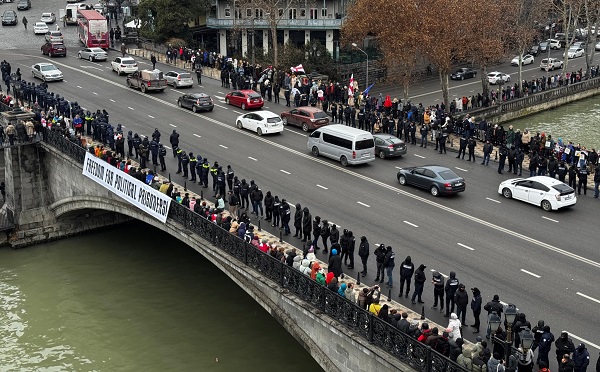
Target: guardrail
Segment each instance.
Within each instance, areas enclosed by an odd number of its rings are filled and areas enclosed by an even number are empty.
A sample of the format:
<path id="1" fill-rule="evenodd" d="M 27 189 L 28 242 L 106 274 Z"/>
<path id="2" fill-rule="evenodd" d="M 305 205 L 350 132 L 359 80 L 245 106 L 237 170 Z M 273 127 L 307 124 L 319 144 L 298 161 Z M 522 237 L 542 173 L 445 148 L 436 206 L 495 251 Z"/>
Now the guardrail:
<path id="1" fill-rule="evenodd" d="M 168 216 L 173 221 L 180 223 L 186 228 L 225 252 L 238 261 L 262 274 L 266 277 L 363 337 L 369 342 L 404 362 L 420 372 L 469 372 L 448 358 L 358 306 L 355 303 L 319 284 L 308 276 L 263 252 L 179 203 L 171 203 Z M 86 150 L 77 143 L 70 141 L 57 131 L 45 131 L 44 142 L 83 165 Z"/>

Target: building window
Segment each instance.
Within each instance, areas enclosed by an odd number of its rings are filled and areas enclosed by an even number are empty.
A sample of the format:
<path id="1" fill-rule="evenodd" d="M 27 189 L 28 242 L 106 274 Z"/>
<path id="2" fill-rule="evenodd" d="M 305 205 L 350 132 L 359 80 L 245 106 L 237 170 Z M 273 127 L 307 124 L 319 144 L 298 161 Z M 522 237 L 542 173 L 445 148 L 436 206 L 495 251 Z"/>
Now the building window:
<path id="1" fill-rule="evenodd" d="M 317 19 L 318 17 L 318 10 L 315 8 L 311 8 L 310 11 L 310 19 Z"/>
<path id="2" fill-rule="evenodd" d="M 255 18 L 260 19 L 264 18 L 263 17 L 263 10 L 258 8 L 256 8 L 255 11 Z"/>
<path id="3" fill-rule="evenodd" d="M 290 8 L 288 12 L 288 18 L 291 19 L 296 19 L 297 17 L 297 9 L 295 8 Z"/>
<path id="4" fill-rule="evenodd" d="M 230 16 L 231 18 L 231 12 L 230 8 L 225 8 L 224 13 L 225 11 L 225 17 L 229 18 Z"/>
<path id="5" fill-rule="evenodd" d="M 235 14 L 234 14 L 236 19 L 241 19 L 242 17 L 242 10 L 240 8 L 236 7 L 235 10 Z"/>
<path id="6" fill-rule="evenodd" d="M 300 18 L 305 18 L 306 16 L 306 9 L 302 8 L 304 9 L 300 9 Z"/>
<path id="7" fill-rule="evenodd" d="M 250 19 L 251 17 L 252 19 L 252 9 L 250 8 L 246 8 L 246 18 Z"/>
<path id="8" fill-rule="evenodd" d="M 279 19 L 283 18 L 284 14 L 284 10 L 283 8 L 279 8 L 278 11 L 278 18 L 281 18 Z"/>
<path id="9" fill-rule="evenodd" d="M 321 17 L 323 18 L 327 18 L 327 8 L 322 8 L 321 11 Z"/>

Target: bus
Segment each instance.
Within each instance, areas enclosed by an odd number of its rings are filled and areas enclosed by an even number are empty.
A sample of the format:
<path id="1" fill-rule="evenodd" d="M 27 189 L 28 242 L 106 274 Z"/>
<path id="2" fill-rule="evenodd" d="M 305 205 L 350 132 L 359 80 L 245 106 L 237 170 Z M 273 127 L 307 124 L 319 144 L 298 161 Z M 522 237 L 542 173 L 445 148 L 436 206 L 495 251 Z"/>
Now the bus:
<path id="1" fill-rule="evenodd" d="M 78 35 L 81 42 L 87 47 L 92 47 L 109 48 L 109 35 L 107 22 L 106 18 L 96 11 L 94 10 L 83 10 L 79 9 L 77 15 L 77 21 Z"/>

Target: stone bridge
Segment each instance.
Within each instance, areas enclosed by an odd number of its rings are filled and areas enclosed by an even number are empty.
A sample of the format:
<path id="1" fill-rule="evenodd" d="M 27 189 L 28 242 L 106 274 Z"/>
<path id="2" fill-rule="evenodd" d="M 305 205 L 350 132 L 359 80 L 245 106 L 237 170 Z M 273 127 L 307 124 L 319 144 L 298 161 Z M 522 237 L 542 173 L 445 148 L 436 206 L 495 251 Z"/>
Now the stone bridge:
<path id="1" fill-rule="evenodd" d="M 164 222 L 149 214 L 82 174 L 86 159 L 85 150 L 54 132 L 48 132 L 45 142 L 15 146 L 4 149 L 4 175 L 7 191 L 6 208 L 13 212 L 15 226 L 7 235 L 9 245 L 16 248 L 73 235 L 135 219 L 164 231 L 193 248 L 222 270 L 286 328 L 326 371 L 382 371 L 463 372 L 461 368 L 451 361 L 335 293 L 318 284 L 298 271 L 278 261 L 177 203 L 171 202 Z M 123 173 L 103 162 L 111 171 Z"/>

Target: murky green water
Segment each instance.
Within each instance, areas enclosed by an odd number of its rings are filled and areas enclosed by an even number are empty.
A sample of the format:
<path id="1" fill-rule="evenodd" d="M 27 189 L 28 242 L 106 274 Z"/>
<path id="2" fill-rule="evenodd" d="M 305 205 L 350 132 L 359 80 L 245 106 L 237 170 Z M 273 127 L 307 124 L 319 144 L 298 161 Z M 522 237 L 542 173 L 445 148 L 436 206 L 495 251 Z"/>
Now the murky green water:
<path id="1" fill-rule="evenodd" d="M 134 223 L 124 227 L 18 250 L 0 249 L 0 371 L 317 371 L 322 370 L 305 350 L 265 311 L 217 268 L 192 249 L 163 233 L 141 223 Z"/>
<path id="2" fill-rule="evenodd" d="M 580 143 L 590 149 L 594 147 L 597 151 L 600 147 L 600 99 L 598 96 L 583 100 L 521 119 L 513 121 L 503 126 L 507 129 L 510 123 L 516 128 L 523 130 L 527 128 L 534 133 L 537 132 L 544 132 L 551 135 L 556 139 L 560 137 L 565 141 L 572 141 L 575 143 Z"/>

